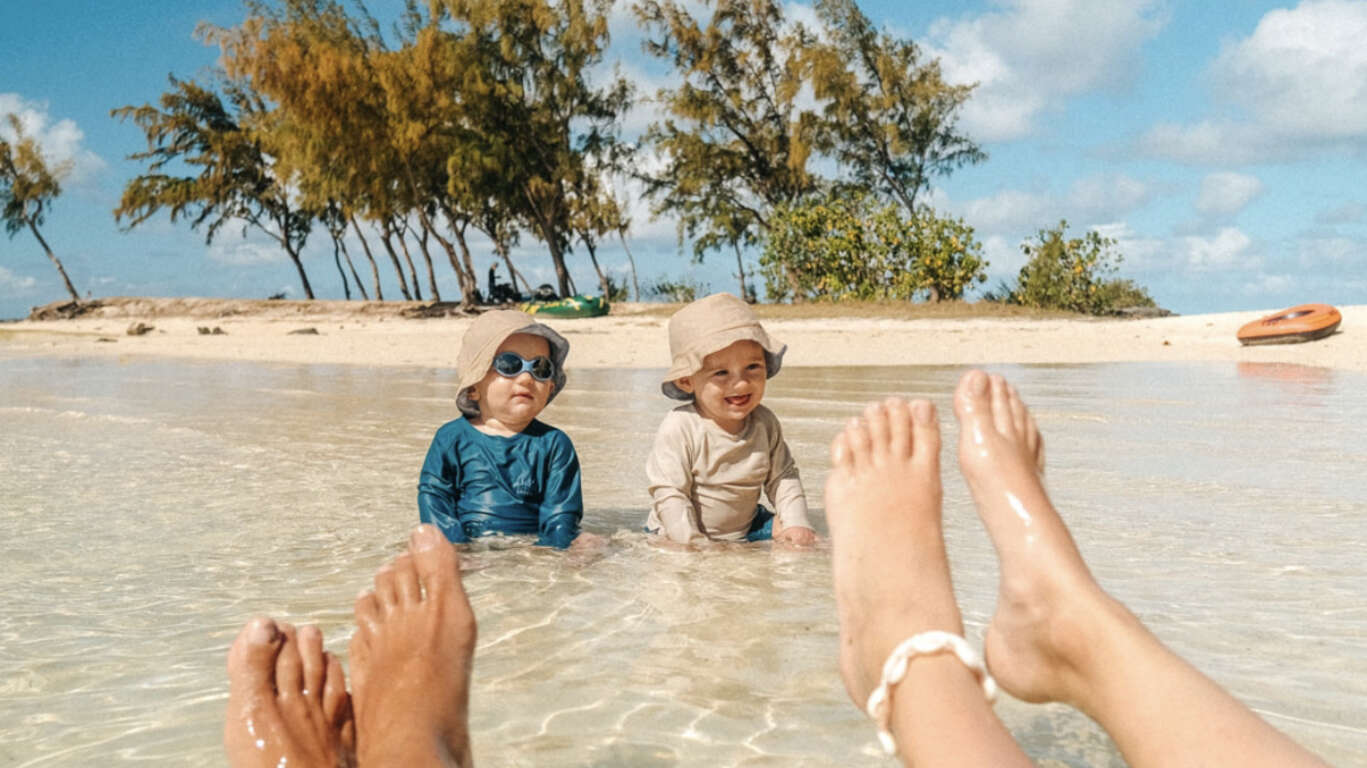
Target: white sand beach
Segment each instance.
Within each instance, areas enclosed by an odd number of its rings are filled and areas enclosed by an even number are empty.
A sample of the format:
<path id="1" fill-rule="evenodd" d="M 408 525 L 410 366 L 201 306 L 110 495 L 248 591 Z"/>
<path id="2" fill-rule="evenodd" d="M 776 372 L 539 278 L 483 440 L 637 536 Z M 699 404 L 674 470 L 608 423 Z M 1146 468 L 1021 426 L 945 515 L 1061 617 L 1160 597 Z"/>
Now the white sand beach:
<path id="1" fill-rule="evenodd" d="M 874 365 L 962 365 L 1180 361 L 1280 362 L 1367 372 L 1367 305 L 1339 307 L 1344 319 L 1337 334 L 1314 342 L 1244 347 L 1234 338 L 1239 326 L 1278 309 L 1144 319 L 968 317 L 908 319 L 845 314 L 834 304 L 825 317 L 808 307 L 802 319 L 765 318 L 766 329 L 788 346 L 786 366 Z M 22 355 L 93 356 L 141 356 L 313 364 L 444 367 L 452 365 L 469 317 L 416 318 L 403 314 L 423 307 L 417 303 L 246 301 L 215 299 L 110 299 L 99 309 L 75 319 L 19 322 L 0 326 L 0 350 Z M 664 368 L 667 364 L 667 311 L 651 304 L 619 304 L 604 318 L 544 319 L 572 341 L 571 368 Z M 140 336 L 127 333 L 137 322 L 153 328 Z"/>

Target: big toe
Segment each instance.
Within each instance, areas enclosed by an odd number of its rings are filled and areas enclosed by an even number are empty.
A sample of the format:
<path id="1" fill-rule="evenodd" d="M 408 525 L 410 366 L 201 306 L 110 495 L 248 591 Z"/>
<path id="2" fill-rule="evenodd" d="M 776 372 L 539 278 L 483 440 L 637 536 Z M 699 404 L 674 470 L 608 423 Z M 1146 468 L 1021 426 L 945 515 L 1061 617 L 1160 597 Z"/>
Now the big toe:
<path id="1" fill-rule="evenodd" d="M 273 695 L 275 691 L 275 677 L 276 661 L 283 643 L 283 635 L 274 621 L 264 617 L 257 617 L 249 621 L 243 628 L 231 646 L 228 657 L 228 670 L 231 696 L 235 698 L 245 695 L 249 696 L 260 693 Z"/>
<path id="2" fill-rule="evenodd" d="M 954 394 L 954 408 L 956 416 L 962 424 L 981 418 L 990 418 L 991 403 L 990 398 L 990 379 L 984 371 L 972 370 L 962 376 Z"/>
<path id="3" fill-rule="evenodd" d="M 410 535 L 409 548 L 418 577 L 427 599 L 459 589 L 460 581 L 459 574 L 460 568 L 458 556 L 454 548 L 438 529 L 430 525 L 419 525 Z"/>

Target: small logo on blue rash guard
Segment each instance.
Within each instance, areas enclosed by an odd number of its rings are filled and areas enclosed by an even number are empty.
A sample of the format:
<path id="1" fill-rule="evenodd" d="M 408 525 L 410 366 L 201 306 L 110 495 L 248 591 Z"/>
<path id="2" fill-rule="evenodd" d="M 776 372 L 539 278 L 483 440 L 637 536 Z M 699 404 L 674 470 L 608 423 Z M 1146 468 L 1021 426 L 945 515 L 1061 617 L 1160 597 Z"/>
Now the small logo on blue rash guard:
<path id="1" fill-rule="evenodd" d="M 528 474 L 523 474 L 514 479 L 512 483 L 513 491 L 520 496 L 526 496 L 530 494 L 534 487 L 533 478 Z"/>

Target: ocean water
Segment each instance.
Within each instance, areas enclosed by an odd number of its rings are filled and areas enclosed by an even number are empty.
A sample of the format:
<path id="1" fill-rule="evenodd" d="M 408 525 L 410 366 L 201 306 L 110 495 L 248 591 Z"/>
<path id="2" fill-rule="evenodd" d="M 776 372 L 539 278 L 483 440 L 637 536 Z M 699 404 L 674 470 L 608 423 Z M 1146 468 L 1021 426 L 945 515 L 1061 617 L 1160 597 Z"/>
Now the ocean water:
<path id="1" fill-rule="evenodd" d="M 452 372 L 437 369 L 0 358 L 0 766 L 220 765 L 226 648 L 243 622 L 258 613 L 321 626 L 330 650 L 345 656 L 354 597 L 378 567 L 400 550 L 415 519 L 415 477 L 435 427 L 454 416 Z M 1286 364 L 1003 366 L 1034 410 L 1048 443 L 1048 484 L 1098 578 L 1170 644 L 1273 723 L 1337 765 L 1367 763 L 1367 376 Z M 869 723 L 849 702 L 838 678 L 828 550 L 777 553 L 764 544 L 687 554 L 655 548 L 639 532 L 648 502 L 642 465 L 656 424 L 673 403 L 658 394 L 657 371 L 581 370 L 544 416 L 571 435 L 583 461 L 587 529 L 610 539 L 598 557 L 574 557 L 511 540 L 473 550 L 465 582 L 481 626 L 471 706 L 476 759 L 483 766 L 886 766 Z M 782 418 L 821 531 L 827 444 L 838 425 L 872 399 L 893 393 L 932 398 L 946 417 L 946 446 L 957 437 L 948 399 L 962 368 L 789 368 L 771 382 L 766 401 Z M 1107 766 L 1124 764 L 1101 729 L 1067 707 L 1026 705 L 1006 698 L 996 708 L 1011 731 L 1041 766 Z M 945 450 L 946 528 L 958 595 L 975 645 L 993 608 L 997 568 L 949 449 Z"/>

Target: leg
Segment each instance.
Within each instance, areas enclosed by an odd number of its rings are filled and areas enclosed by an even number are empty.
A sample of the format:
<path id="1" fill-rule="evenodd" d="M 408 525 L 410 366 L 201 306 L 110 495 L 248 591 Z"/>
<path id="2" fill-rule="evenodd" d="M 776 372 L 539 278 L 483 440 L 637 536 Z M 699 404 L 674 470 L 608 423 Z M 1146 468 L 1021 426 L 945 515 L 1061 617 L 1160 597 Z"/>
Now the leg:
<path id="1" fill-rule="evenodd" d="M 1000 377 L 973 371 L 964 376 L 955 392 L 955 412 L 961 424 L 959 462 L 1002 565 L 998 602 L 986 639 L 988 665 L 1003 689 L 1026 701 L 1062 701 L 1077 707 L 1109 731 L 1130 766 L 1238 765 L 1243 766 L 1324 765 L 1161 644 L 1133 614 L 1103 591 L 1091 575 L 1068 530 L 1047 496 L 1041 481 L 1042 444 L 1035 422 L 1014 390 Z"/>
<path id="2" fill-rule="evenodd" d="M 351 764 L 353 741 L 350 703 L 340 662 L 322 649 L 322 638 L 316 627 L 306 626 L 297 631 L 290 625 L 259 617 L 247 623 L 229 650 L 228 665 L 230 692 L 224 732 L 225 747 L 231 764 L 236 767 L 290 765 L 311 768 L 332 768 Z"/>
<path id="3" fill-rule="evenodd" d="M 961 617 L 954 598 L 942 534 L 939 430 L 932 404 L 894 399 L 867 407 L 861 420 L 853 420 L 832 442 L 832 470 L 824 490 L 833 546 L 834 581 L 840 626 L 840 668 L 848 693 L 861 710 L 880 679 L 883 662 L 898 643 L 917 632 L 939 629 L 962 635 Z M 903 680 L 891 690 L 891 728 L 907 765 L 1026 765 L 1030 764 L 992 710 L 975 676 L 950 653 L 914 657 Z"/>
<path id="4" fill-rule="evenodd" d="M 447 766 L 473 766 L 468 734 L 468 703 L 476 630 L 475 619 L 461 584 L 458 555 L 437 528 L 423 524 L 410 537 L 409 550 L 376 574 L 374 591 L 363 594 L 356 602 L 357 630 L 350 647 L 357 732 L 357 750 L 360 765 Z"/>

